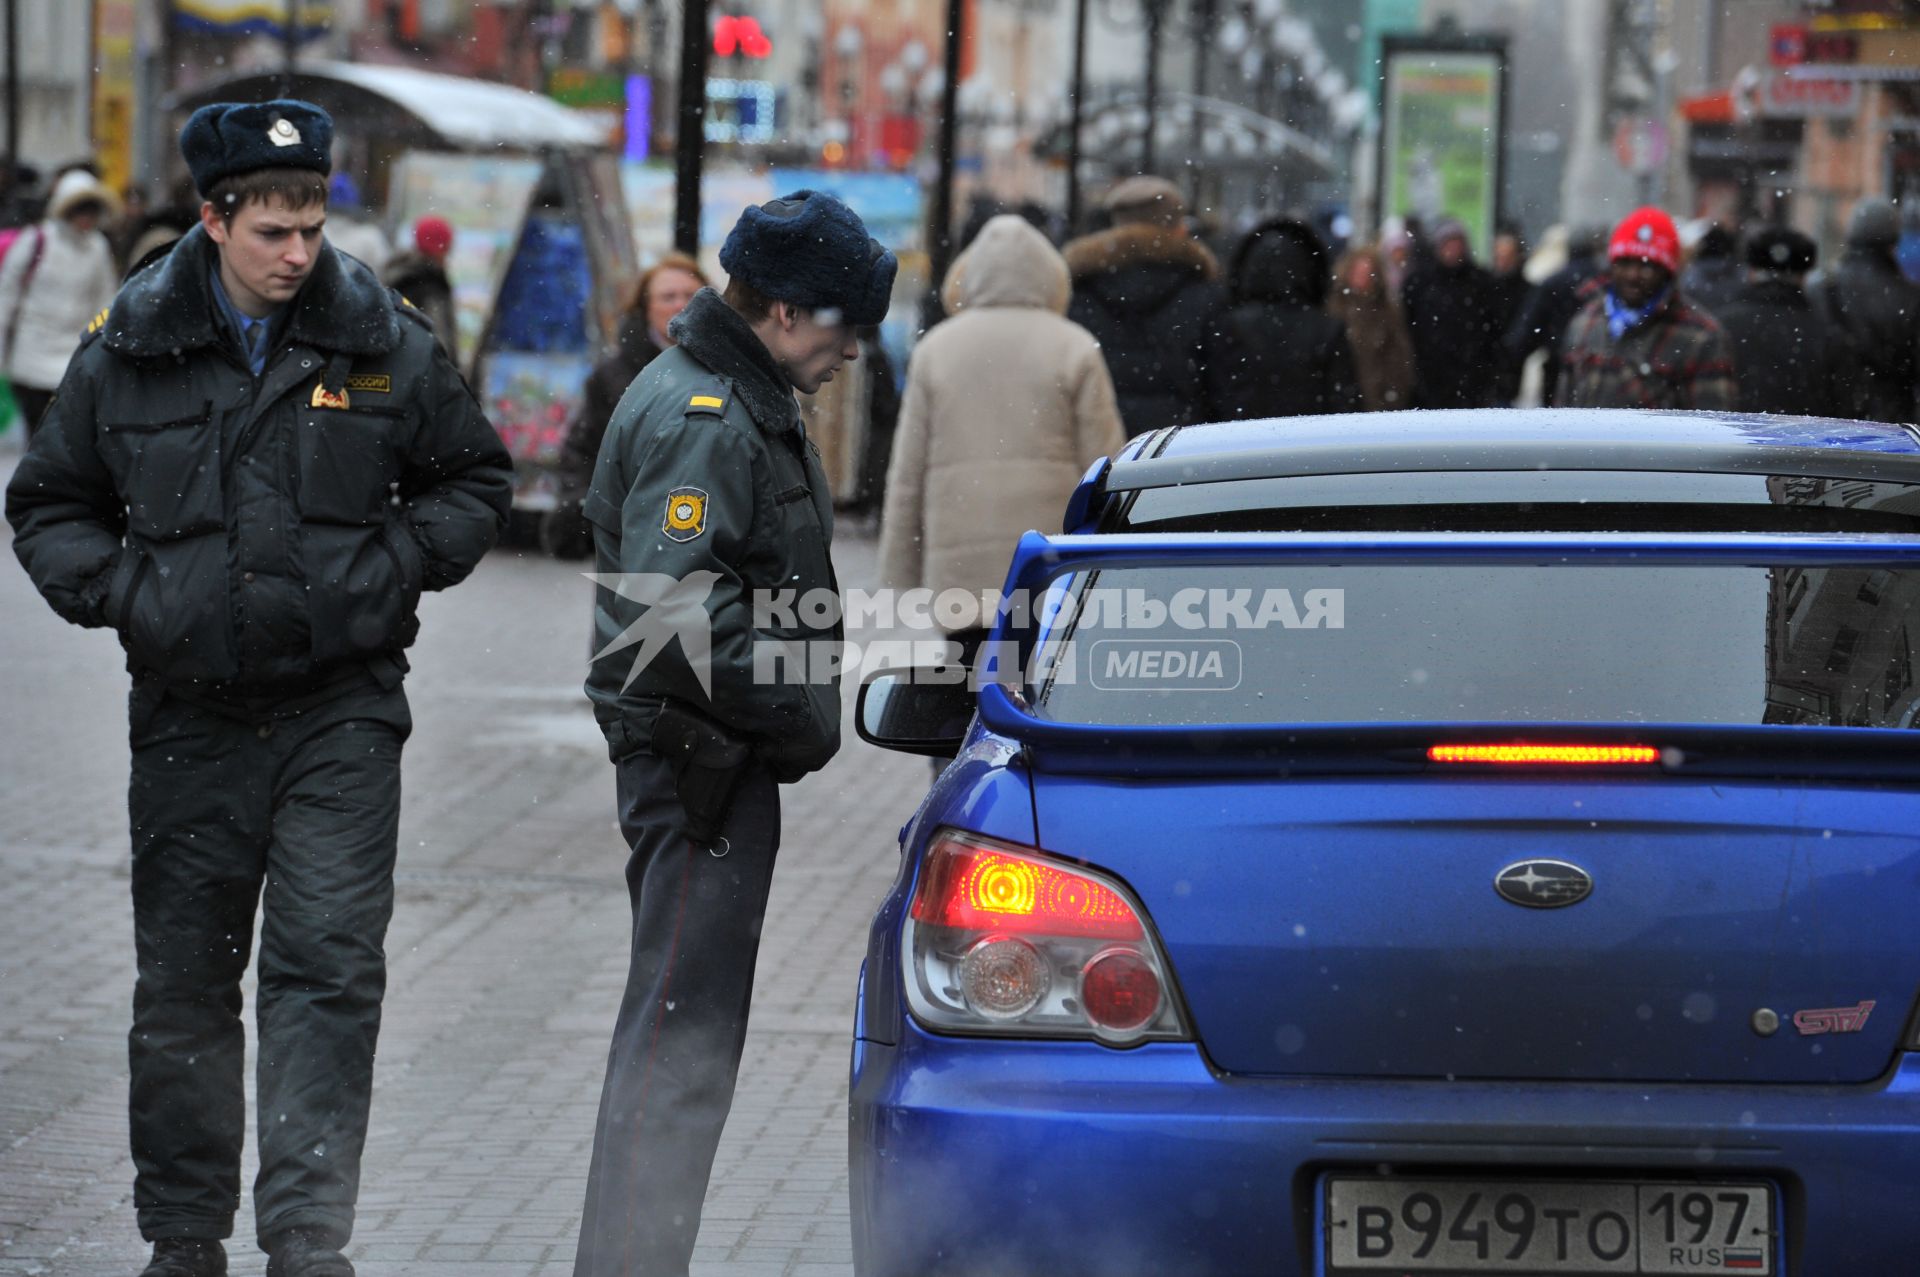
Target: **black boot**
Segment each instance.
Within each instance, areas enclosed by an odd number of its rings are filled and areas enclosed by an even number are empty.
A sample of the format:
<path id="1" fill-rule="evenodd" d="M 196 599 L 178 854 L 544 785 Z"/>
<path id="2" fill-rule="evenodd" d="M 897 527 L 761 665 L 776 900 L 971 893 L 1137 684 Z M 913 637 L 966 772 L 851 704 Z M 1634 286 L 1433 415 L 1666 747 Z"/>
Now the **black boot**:
<path id="1" fill-rule="evenodd" d="M 219 1240 L 192 1238 L 168 1238 L 155 1241 L 151 1260 L 139 1277 L 225 1277 L 228 1271 L 227 1258 L 223 1244 Z"/>
<path id="2" fill-rule="evenodd" d="M 317 1228 L 294 1226 L 268 1240 L 269 1260 L 266 1277 L 354 1277 L 355 1270 L 350 1262 L 336 1249 L 331 1246 L 324 1232 Z"/>

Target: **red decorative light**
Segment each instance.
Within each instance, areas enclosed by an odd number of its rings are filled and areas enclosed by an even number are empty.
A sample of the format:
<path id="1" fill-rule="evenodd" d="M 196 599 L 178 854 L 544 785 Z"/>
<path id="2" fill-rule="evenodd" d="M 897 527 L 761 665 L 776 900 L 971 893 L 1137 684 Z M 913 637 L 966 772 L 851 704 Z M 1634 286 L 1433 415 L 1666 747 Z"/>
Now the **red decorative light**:
<path id="1" fill-rule="evenodd" d="M 765 35 L 756 18 L 748 16 L 721 16 L 715 21 L 713 44 L 715 55 L 722 57 L 731 57 L 737 53 L 751 59 L 765 59 L 771 55 L 772 48 L 770 39 Z"/>

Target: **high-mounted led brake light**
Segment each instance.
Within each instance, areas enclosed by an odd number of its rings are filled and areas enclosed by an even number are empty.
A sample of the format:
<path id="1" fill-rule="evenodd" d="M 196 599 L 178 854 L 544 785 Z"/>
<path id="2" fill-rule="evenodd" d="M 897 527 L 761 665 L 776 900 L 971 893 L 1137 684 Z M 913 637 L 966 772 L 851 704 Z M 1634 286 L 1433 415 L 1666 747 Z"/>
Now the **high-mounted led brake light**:
<path id="1" fill-rule="evenodd" d="M 1428 747 L 1427 758 L 1432 762 L 1502 765 L 1564 765 L 1585 766 L 1650 765 L 1660 762 L 1661 751 L 1655 747 L 1639 745 L 1566 744 L 1511 744 L 1436 744 Z"/>
<path id="2" fill-rule="evenodd" d="M 1144 929 L 1130 905 L 1111 889 L 1087 877 L 1031 859 L 949 837 L 930 862 L 927 879 L 913 902 L 912 917 L 926 924 L 958 928 L 989 929 L 1004 933 L 1133 940 L 1143 937 Z"/>

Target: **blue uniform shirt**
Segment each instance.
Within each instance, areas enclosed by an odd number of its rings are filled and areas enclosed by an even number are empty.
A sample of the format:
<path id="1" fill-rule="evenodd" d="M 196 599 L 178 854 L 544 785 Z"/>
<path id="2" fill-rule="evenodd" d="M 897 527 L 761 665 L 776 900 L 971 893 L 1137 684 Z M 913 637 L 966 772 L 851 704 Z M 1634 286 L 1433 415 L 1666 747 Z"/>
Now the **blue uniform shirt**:
<path id="1" fill-rule="evenodd" d="M 246 315 L 236 307 L 223 287 L 217 265 L 210 272 L 213 296 L 254 376 L 262 375 L 272 345 L 273 333 L 286 308 L 280 307 L 267 317 L 257 319 Z"/>

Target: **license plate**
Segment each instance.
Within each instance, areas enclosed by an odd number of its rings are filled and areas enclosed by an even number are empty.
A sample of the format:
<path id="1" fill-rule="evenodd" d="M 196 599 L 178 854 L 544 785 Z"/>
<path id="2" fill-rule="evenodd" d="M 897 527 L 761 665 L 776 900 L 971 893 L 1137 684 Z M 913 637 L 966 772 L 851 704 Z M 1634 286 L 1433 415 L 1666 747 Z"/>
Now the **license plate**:
<path id="1" fill-rule="evenodd" d="M 1568 1277 L 1621 1273 L 1735 1273 L 1769 1275 L 1775 1273 L 1773 1195 L 1766 1185 L 1713 1183 L 1423 1180 L 1330 1177 L 1326 1190 L 1327 1274 L 1391 1271 L 1402 1273 L 1523 1272 Z"/>

